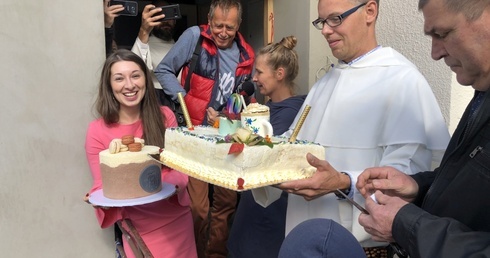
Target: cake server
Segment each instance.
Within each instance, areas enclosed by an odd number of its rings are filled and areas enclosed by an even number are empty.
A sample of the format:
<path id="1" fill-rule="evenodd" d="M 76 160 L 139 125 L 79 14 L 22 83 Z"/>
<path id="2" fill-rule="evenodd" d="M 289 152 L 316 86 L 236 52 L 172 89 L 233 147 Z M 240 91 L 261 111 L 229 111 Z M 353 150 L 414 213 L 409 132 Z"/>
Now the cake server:
<path id="1" fill-rule="evenodd" d="M 159 158 L 160 155 L 158 154 L 146 154 L 155 161 L 161 164 L 166 166 L 166 164 L 160 161 Z"/>

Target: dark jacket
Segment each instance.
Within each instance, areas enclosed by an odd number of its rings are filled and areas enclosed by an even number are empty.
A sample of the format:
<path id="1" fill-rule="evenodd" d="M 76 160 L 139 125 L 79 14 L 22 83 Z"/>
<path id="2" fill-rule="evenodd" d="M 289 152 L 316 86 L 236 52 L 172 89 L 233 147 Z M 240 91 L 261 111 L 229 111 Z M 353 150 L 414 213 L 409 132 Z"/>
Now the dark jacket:
<path id="1" fill-rule="evenodd" d="M 425 257 L 430 258 L 445 257 L 490 257 L 490 92 L 487 91 L 474 123 L 464 132 L 470 111 L 471 101 L 451 139 L 440 166 L 434 172 L 424 172 L 413 175 L 419 186 L 419 194 L 415 203 L 404 206 L 395 217 L 392 230 L 394 239 L 405 249 L 409 252 L 411 258 Z"/>

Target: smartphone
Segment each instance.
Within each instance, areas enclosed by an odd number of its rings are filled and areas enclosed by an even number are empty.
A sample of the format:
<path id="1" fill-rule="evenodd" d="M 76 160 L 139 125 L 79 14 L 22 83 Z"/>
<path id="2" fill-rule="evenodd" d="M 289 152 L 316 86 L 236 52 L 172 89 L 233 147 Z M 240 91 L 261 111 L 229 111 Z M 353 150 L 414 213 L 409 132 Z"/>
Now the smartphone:
<path id="1" fill-rule="evenodd" d="M 113 5 L 123 5 L 124 9 L 124 10 L 118 13 L 119 15 L 132 16 L 137 16 L 138 12 L 138 3 L 135 1 L 131 1 L 115 0 L 111 0 L 110 3 L 111 7 Z"/>
<path id="2" fill-rule="evenodd" d="M 173 4 L 171 5 L 161 6 L 162 10 L 161 12 L 155 14 L 155 16 L 157 16 L 163 14 L 166 16 L 164 18 L 159 20 L 160 21 L 170 20 L 174 19 L 178 19 L 182 18 L 181 11 L 180 13 L 180 8 L 179 4 Z"/>

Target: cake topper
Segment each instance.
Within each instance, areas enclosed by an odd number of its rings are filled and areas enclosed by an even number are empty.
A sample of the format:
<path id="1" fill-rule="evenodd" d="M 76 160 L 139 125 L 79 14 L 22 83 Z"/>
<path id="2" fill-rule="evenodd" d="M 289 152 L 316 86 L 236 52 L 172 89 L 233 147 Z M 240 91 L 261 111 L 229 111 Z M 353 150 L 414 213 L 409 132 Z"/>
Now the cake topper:
<path id="1" fill-rule="evenodd" d="M 182 109 L 186 122 L 187 127 L 189 130 L 193 130 L 194 128 L 192 123 L 190 117 L 186 104 L 183 97 L 182 92 L 179 92 L 178 95 L 178 99 Z"/>
<path id="2" fill-rule="evenodd" d="M 218 140 L 217 143 L 231 143 L 230 149 L 228 154 L 240 154 L 243 150 L 245 145 L 251 146 L 260 145 L 265 145 L 273 149 L 273 144 L 270 138 L 266 136 L 265 138 L 257 134 L 254 134 L 250 129 L 246 128 L 238 128 L 234 134 L 230 134 L 225 136 L 223 140 Z"/>
<path id="3" fill-rule="evenodd" d="M 296 138 L 307 116 L 312 106 L 306 105 L 297 123 L 289 140 L 289 142 L 293 142 L 296 141 Z"/>
<path id="4" fill-rule="evenodd" d="M 228 99 L 226 107 L 228 114 L 235 114 L 235 115 L 240 113 L 243 105 L 242 103 L 242 99 L 240 94 L 234 93 Z"/>

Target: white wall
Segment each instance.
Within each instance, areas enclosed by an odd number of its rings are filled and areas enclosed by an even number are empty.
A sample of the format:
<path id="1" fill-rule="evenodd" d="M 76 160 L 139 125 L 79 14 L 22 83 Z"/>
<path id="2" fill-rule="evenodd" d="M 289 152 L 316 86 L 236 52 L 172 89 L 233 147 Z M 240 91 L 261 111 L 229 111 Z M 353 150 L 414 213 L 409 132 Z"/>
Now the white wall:
<path id="1" fill-rule="evenodd" d="M 378 41 L 381 45 L 393 47 L 403 54 L 415 64 L 425 76 L 436 96 L 451 133 L 453 132 L 457 125 L 465 108 L 472 96 L 474 91 L 471 87 L 463 87 L 457 83 L 453 73 L 445 64 L 443 60 L 435 61 L 431 58 L 431 42 L 430 37 L 424 35 L 423 30 L 423 14 L 417 10 L 418 1 L 407 1 L 399 0 L 385 1 L 381 0 L 379 18 L 377 26 Z"/>
<path id="2" fill-rule="evenodd" d="M 104 49 L 102 0 L 88 1 L 38 0 L 34 1 L 2 0 L 0 4 L 0 47 L 0 72 L 1 78 L 0 113 L 0 248 L 2 257 L 113 257 L 112 231 L 99 229 L 91 207 L 82 202 L 82 198 L 92 185 L 84 150 L 84 138 L 88 122 L 92 119 L 91 107 L 101 66 L 105 56 Z"/>

